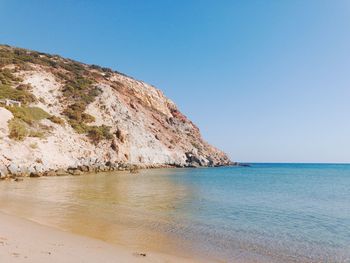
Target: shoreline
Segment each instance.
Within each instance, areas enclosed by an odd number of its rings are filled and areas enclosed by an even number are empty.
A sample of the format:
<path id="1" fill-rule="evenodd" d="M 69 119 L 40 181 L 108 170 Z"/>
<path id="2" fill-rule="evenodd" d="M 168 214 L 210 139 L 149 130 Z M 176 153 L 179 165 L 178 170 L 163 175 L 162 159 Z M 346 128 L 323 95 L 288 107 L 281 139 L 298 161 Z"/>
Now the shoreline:
<path id="1" fill-rule="evenodd" d="M 131 263 L 146 262 L 167 262 L 171 263 L 180 262 L 196 262 L 195 260 L 171 255 L 158 253 L 150 251 L 135 251 L 123 246 L 119 246 L 85 236 L 78 235 L 41 224 L 0 211 L 0 262 L 19 263 L 24 262 L 47 263 L 45 262 L 59 263 L 63 262 L 68 263 L 89 263 L 102 262 L 106 263 L 125 262 Z"/>
<path id="2" fill-rule="evenodd" d="M 38 169 L 39 171 L 35 169 L 30 169 L 31 167 L 24 168 L 18 165 L 12 164 L 8 166 L 4 167 L 0 167 L 0 180 L 15 179 L 26 177 L 39 177 L 62 176 L 77 176 L 92 173 L 99 173 L 119 171 L 122 172 L 128 172 L 136 174 L 141 170 L 146 169 L 156 169 L 179 168 L 204 168 L 227 167 L 233 166 L 242 167 L 250 166 L 242 163 L 234 162 L 225 164 L 212 166 L 183 166 L 166 164 L 146 165 L 122 164 L 115 164 L 105 165 L 91 166 L 83 165 L 73 166 L 69 166 L 65 168 L 51 169 Z"/>

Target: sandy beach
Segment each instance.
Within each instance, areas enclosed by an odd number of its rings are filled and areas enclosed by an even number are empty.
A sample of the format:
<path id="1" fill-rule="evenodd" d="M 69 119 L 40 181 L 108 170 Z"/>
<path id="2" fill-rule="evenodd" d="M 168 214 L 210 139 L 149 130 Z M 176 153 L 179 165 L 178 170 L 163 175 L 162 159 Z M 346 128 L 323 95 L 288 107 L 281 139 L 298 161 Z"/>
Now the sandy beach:
<path id="1" fill-rule="evenodd" d="M 193 260 L 162 254 L 145 251 L 133 251 L 123 247 L 115 246 L 99 240 L 77 235 L 42 225 L 37 223 L 0 212 L 0 262 L 9 263 L 31 262 L 40 263 L 54 262 L 75 263 L 87 263 L 104 262 L 102 263 L 117 262 L 136 262 L 194 262 Z"/>

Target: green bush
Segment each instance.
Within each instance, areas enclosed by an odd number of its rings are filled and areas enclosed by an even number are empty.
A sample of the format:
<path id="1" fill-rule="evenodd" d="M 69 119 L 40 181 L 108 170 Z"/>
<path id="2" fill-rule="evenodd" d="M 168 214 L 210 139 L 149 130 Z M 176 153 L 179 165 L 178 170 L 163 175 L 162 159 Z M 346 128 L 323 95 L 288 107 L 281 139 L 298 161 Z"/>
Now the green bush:
<path id="1" fill-rule="evenodd" d="M 89 67 L 91 68 L 89 69 L 101 70 L 101 67 L 97 65 L 93 64 L 92 63 Z"/>
<path id="2" fill-rule="evenodd" d="M 86 71 L 85 67 L 80 63 L 74 61 L 68 60 L 65 61 L 60 63 L 59 62 L 59 66 L 70 72 L 71 72 L 76 75 L 82 75 L 87 72 Z"/>
<path id="3" fill-rule="evenodd" d="M 102 140 L 106 139 L 109 140 L 113 138 L 113 136 L 110 132 L 110 127 L 108 126 L 103 125 L 101 126 L 89 126 L 88 134 L 87 135 L 91 142 L 96 145 Z"/>
<path id="4" fill-rule="evenodd" d="M 63 89 L 63 94 L 67 100 L 74 100 L 75 102 L 66 108 L 63 113 L 68 119 L 72 127 L 79 133 L 86 133 L 87 131 L 85 124 L 93 122 L 95 119 L 94 117 L 84 112 L 88 104 L 94 101 L 95 97 L 100 94 L 100 90 L 92 85 L 94 83 L 91 80 L 81 76 L 77 76 L 74 80 L 69 80 L 66 84 Z"/>
<path id="5" fill-rule="evenodd" d="M 33 129 L 29 131 L 28 136 L 31 137 L 44 138 L 45 136 L 45 132 L 44 132 L 40 130 Z"/>
<path id="6" fill-rule="evenodd" d="M 10 107 L 7 107 L 8 110 L 11 111 L 15 118 L 17 118 L 29 124 L 33 124 L 34 122 L 39 121 L 43 119 L 51 117 L 50 116 L 50 114 L 49 114 L 40 108 L 36 107 L 21 107 L 14 106 Z"/>
<path id="7" fill-rule="evenodd" d="M 21 141 L 28 135 L 28 131 L 24 122 L 18 119 L 14 118 L 9 121 L 9 126 L 8 124 L 9 130 L 9 137 L 12 139 L 16 140 Z"/>
<path id="8" fill-rule="evenodd" d="M 16 88 L 16 90 L 23 91 L 31 91 L 33 89 L 31 85 L 29 84 L 19 84 Z"/>
<path id="9" fill-rule="evenodd" d="M 113 138 L 113 134 L 110 131 L 110 126 L 103 125 L 101 126 L 89 126 L 81 122 L 72 121 L 68 121 L 72 127 L 77 133 L 82 134 L 87 134 L 87 136 L 93 144 L 97 145 L 100 141 L 105 140 L 110 140 Z"/>
<path id="10" fill-rule="evenodd" d="M 14 118 L 10 121 L 8 126 L 10 133 L 9 137 L 16 140 L 22 140 L 27 136 L 31 137 L 35 137 L 42 138 L 45 136 L 46 132 L 50 132 L 50 127 L 37 122 L 46 118 L 51 118 L 52 116 L 40 108 L 36 107 L 22 107 L 12 106 L 10 107 L 5 107 L 13 114 Z"/>
<path id="11" fill-rule="evenodd" d="M 81 118 L 82 113 L 85 109 L 86 108 L 82 105 L 78 103 L 76 103 L 66 108 L 63 112 L 63 114 L 68 117 L 68 119 L 72 121 L 76 121 L 81 122 L 82 120 L 82 116 Z"/>
<path id="12" fill-rule="evenodd" d="M 1 85 L 0 83 L 0 99 L 7 99 L 16 100 L 21 102 L 24 104 L 28 104 L 36 101 L 36 100 L 35 96 L 26 90 L 19 89 L 15 89 L 11 87 L 8 85 Z"/>
<path id="13" fill-rule="evenodd" d="M 5 85 L 9 85 L 14 82 L 16 83 L 20 81 L 21 81 L 21 79 L 12 74 L 11 70 L 7 68 L 0 70 L 0 83 Z"/>
<path id="14" fill-rule="evenodd" d="M 77 79 L 67 81 L 67 82 L 63 88 L 63 95 L 69 100 L 79 101 L 79 103 L 83 104 L 85 109 L 88 104 L 93 102 L 96 96 L 97 96 L 101 93 L 100 90 L 92 85 L 93 83 L 92 81 L 86 78 L 80 76 L 76 78 Z"/>
<path id="15" fill-rule="evenodd" d="M 67 89 L 70 91 L 81 90 L 83 90 L 89 87 L 92 83 L 92 81 L 88 79 L 78 75 L 77 77 L 67 82 L 66 86 L 63 89 L 64 92 L 66 88 Z"/>
<path id="16" fill-rule="evenodd" d="M 52 115 L 49 117 L 48 118 L 49 120 L 54 123 L 58 124 L 62 126 L 64 125 L 64 120 L 62 118 Z"/>
<path id="17" fill-rule="evenodd" d="M 91 115 L 86 113 L 82 113 L 82 121 L 85 123 L 90 123 L 95 121 L 95 117 Z"/>
<path id="18" fill-rule="evenodd" d="M 89 130 L 88 126 L 85 124 L 81 122 L 78 122 L 74 120 L 69 120 L 69 123 L 74 130 L 78 133 L 80 134 L 84 134 L 88 132 Z"/>

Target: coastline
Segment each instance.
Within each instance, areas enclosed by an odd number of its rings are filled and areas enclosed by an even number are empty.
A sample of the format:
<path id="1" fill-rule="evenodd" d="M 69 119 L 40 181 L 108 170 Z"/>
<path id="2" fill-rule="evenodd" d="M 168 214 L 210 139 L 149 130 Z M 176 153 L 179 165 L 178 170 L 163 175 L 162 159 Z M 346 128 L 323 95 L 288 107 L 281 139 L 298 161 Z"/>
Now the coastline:
<path id="1" fill-rule="evenodd" d="M 18 263 L 25 262 L 29 262 L 44 263 L 48 262 L 57 263 L 63 262 L 68 263 L 89 263 L 102 262 L 106 263 L 125 262 L 131 263 L 146 262 L 195 262 L 195 260 L 164 254 L 156 253 L 149 251 L 134 251 L 128 248 L 114 245 L 95 239 L 78 235 L 42 225 L 32 221 L 4 213 L 0 210 L 0 262 Z"/>
<path id="2" fill-rule="evenodd" d="M 172 164 L 164 164 L 144 165 L 126 164 L 118 163 L 114 164 L 110 163 L 107 165 L 85 165 L 69 166 L 62 168 L 54 169 L 43 167 L 40 168 L 40 171 L 32 170 L 28 167 L 14 164 L 10 164 L 9 166 L 0 167 L 0 180 L 12 179 L 21 180 L 17 178 L 26 177 L 34 177 L 67 176 L 77 176 L 85 174 L 94 173 L 114 172 L 115 171 L 137 173 L 141 170 L 146 169 L 178 168 L 201 168 L 231 166 L 240 166 L 244 167 L 249 165 L 236 162 L 229 162 L 224 164 L 212 166 L 203 166 L 193 165 L 183 166 Z"/>

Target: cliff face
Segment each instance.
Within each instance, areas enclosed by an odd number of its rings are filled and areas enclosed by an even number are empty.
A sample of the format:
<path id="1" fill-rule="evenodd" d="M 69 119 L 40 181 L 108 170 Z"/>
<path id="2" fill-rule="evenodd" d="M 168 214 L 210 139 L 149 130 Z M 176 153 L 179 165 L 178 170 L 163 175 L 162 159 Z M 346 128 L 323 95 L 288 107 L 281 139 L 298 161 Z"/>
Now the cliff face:
<path id="1" fill-rule="evenodd" d="M 115 169 L 128 165 L 147 166 L 155 167 L 160 166 L 210 166 L 229 165 L 230 161 L 227 155 L 205 142 L 201 137 L 199 129 L 179 111 L 174 103 L 163 95 L 161 91 L 150 85 L 106 68 L 93 65 L 87 65 L 57 56 L 0 45 L 0 173 L 40 174 L 49 171 L 56 171 L 61 168 L 79 169 L 84 171 L 94 169 L 104 170 Z M 22 106 L 16 106 L 9 100 L 20 101 Z"/>

